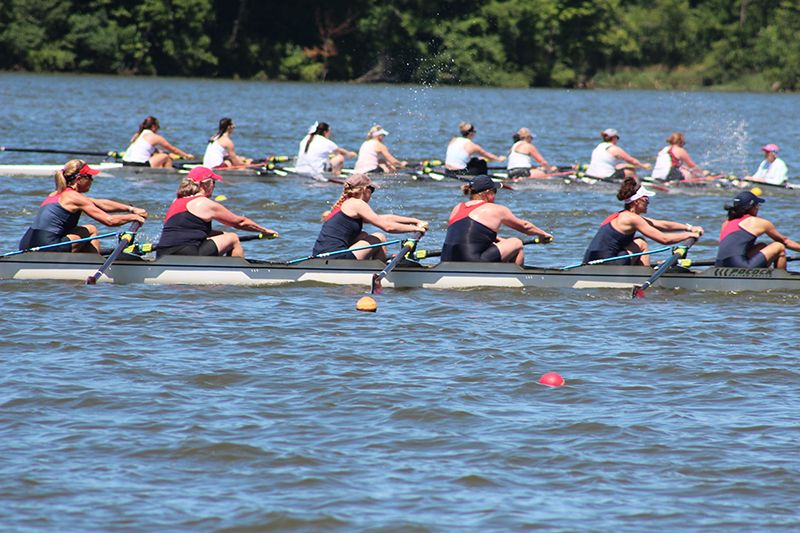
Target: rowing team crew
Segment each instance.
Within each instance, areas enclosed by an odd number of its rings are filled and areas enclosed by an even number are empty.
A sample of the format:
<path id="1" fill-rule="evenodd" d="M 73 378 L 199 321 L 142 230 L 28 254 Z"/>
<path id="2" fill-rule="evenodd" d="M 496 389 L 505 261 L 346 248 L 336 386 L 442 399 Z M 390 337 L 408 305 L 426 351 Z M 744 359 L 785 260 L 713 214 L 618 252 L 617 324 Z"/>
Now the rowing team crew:
<path id="1" fill-rule="evenodd" d="M 56 189 L 42 203 L 35 220 L 20 242 L 20 251 L 51 245 L 50 251 L 77 252 L 99 252 L 96 226 L 90 225 L 77 226 L 82 212 L 110 227 L 136 221 L 142 223 L 148 215 L 146 210 L 111 200 L 86 197 L 97 171 L 77 158 L 55 174 Z M 157 255 L 230 256 L 245 257 L 237 233 L 211 230 L 213 220 L 237 229 L 277 236 L 276 232 L 232 212 L 211 198 L 219 176 L 207 167 L 195 167 L 180 183 L 176 197 L 168 210 L 157 249 Z M 524 265 L 523 242 L 518 238 L 504 238 L 497 236 L 501 225 L 548 242 L 552 235 L 517 217 L 506 207 L 495 203 L 498 186 L 488 175 L 478 175 L 462 187 L 462 193 L 470 198 L 452 208 L 441 257 L 441 261 L 510 262 Z M 378 215 L 368 205 L 377 187 L 366 174 L 354 174 L 345 183 L 343 192 L 330 211 L 323 215 L 323 224 L 312 252 L 314 257 L 324 254 L 343 259 L 386 259 L 386 236 L 380 232 L 368 234 L 363 229 L 364 221 L 387 233 L 427 232 L 428 222 L 419 219 L 391 214 Z M 646 189 L 633 177 L 625 177 L 617 195 L 624 208 L 604 219 L 586 252 L 582 263 L 613 258 L 612 264 L 650 264 L 646 237 L 662 244 L 673 244 L 703 235 L 703 227 L 645 217 L 653 192 Z M 786 267 L 785 248 L 800 251 L 800 244 L 781 235 L 769 221 L 758 217 L 759 206 L 764 199 L 744 190 L 727 206 L 728 218 L 721 230 L 717 267 Z M 763 233 L 775 240 L 772 244 L 754 243 Z"/>
<path id="2" fill-rule="evenodd" d="M 339 176 L 344 166 L 345 158 L 357 158 L 354 173 L 372 173 L 395 172 L 398 167 L 404 168 L 408 164 L 393 157 L 383 142 L 388 132 L 378 125 L 372 127 L 358 153 L 341 148 L 332 141 L 330 125 L 324 122 L 315 122 L 300 142 L 296 171 L 318 175 L 327 171 Z M 625 177 L 636 177 L 635 168 L 653 169 L 652 179 L 668 181 L 683 181 L 701 178 L 710 174 L 696 165 L 684 148 L 686 142 L 684 133 L 674 132 L 666 141 L 667 145 L 657 155 L 655 168 L 630 156 L 617 145 L 620 137 L 616 129 L 607 129 L 600 133 L 603 140 L 593 151 L 590 164 L 585 173 L 589 178 L 621 180 Z M 473 124 L 462 122 L 459 126 L 460 136 L 450 140 L 446 153 L 445 168 L 456 175 L 479 175 L 488 173 L 487 161 L 507 162 L 509 178 L 539 177 L 558 172 L 557 168 L 550 165 L 531 142 L 534 136 L 529 129 L 523 127 L 515 135 L 508 156 L 497 156 L 485 150 L 473 140 L 477 132 Z M 172 167 L 172 156 L 193 159 L 193 155 L 176 148 L 158 133 L 160 126 L 157 118 L 149 115 L 140 125 L 123 157 L 123 165 L 162 168 Z M 217 133 L 209 139 L 202 165 L 212 169 L 245 168 L 254 160 L 238 156 L 231 138 L 235 125 L 232 119 L 225 117 L 220 120 Z M 774 144 L 768 144 L 761 149 L 765 152 L 765 158 L 754 175 L 744 177 L 750 180 L 782 185 L 787 179 L 787 166 L 777 155 L 779 148 Z"/>

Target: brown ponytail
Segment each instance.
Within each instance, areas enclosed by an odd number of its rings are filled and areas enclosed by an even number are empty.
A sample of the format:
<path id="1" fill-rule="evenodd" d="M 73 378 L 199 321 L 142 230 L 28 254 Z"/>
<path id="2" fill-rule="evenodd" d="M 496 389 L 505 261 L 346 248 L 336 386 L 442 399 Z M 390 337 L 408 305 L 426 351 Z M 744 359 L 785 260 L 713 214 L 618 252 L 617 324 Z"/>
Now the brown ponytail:
<path id="1" fill-rule="evenodd" d="M 54 176 L 56 189 L 56 193 L 61 193 L 78 178 L 80 170 L 87 164 L 84 160 L 78 159 L 73 159 L 64 165 L 63 169 L 57 171 Z"/>

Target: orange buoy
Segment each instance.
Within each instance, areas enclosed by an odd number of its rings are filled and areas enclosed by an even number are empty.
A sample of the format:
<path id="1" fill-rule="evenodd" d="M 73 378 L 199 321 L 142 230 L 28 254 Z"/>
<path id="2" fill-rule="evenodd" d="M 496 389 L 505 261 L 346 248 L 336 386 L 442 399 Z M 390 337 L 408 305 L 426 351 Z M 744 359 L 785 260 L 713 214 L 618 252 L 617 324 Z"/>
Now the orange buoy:
<path id="1" fill-rule="evenodd" d="M 357 303 L 356 309 L 360 311 L 371 312 L 377 312 L 377 305 L 375 300 L 369 296 L 365 296 L 360 299 Z"/>
<path id="2" fill-rule="evenodd" d="M 559 374 L 552 372 L 543 375 L 538 383 L 545 385 L 553 387 L 557 387 L 565 384 L 565 381 Z"/>

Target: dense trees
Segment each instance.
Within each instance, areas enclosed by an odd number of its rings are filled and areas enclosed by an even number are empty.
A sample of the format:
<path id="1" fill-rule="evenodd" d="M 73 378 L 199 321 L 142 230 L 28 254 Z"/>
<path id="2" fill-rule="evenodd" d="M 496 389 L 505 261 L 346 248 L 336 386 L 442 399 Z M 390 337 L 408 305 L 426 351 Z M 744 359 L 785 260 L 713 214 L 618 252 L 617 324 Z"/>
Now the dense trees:
<path id="1" fill-rule="evenodd" d="M 388 81 L 507 86 L 582 86 L 612 72 L 652 70 L 668 73 L 688 68 L 703 85 L 719 84 L 754 75 L 773 88 L 800 90 L 800 0 L 347 0 L 275 2 L 239 0 L 0 0 L 0 69 L 236 77 L 263 79 Z"/>

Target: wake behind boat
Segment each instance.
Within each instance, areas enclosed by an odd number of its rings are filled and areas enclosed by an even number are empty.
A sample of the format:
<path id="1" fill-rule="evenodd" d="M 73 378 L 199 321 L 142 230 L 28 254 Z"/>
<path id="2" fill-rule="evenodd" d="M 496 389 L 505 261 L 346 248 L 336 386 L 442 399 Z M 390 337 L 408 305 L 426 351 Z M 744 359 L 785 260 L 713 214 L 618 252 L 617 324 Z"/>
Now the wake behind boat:
<path id="1" fill-rule="evenodd" d="M 101 283 L 160 285 L 165 284 L 266 286 L 306 282 L 370 287 L 374 275 L 386 266 L 386 262 L 374 260 L 312 259 L 297 263 L 262 261 L 228 257 L 167 256 L 154 260 L 124 253 L 97 281 Z M 383 280 L 383 287 L 440 289 L 512 288 L 558 289 L 563 288 L 629 289 L 646 282 L 654 273 L 653 268 L 643 266 L 589 265 L 567 270 L 501 263 L 446 262 L 432 265 L 403 260 Z M 732 292 L 747 291 L 800 290 L 800 275 L 781 269 L 755 268 L 722 268 L 690 269 L 677 266 L 666 272 L 653 284 L 653 288 Z M 49 280 L 83 282 L 103 265 L 104 259 L 100 254 L 38 252 L 0 258 L 0 280 Z"/>

